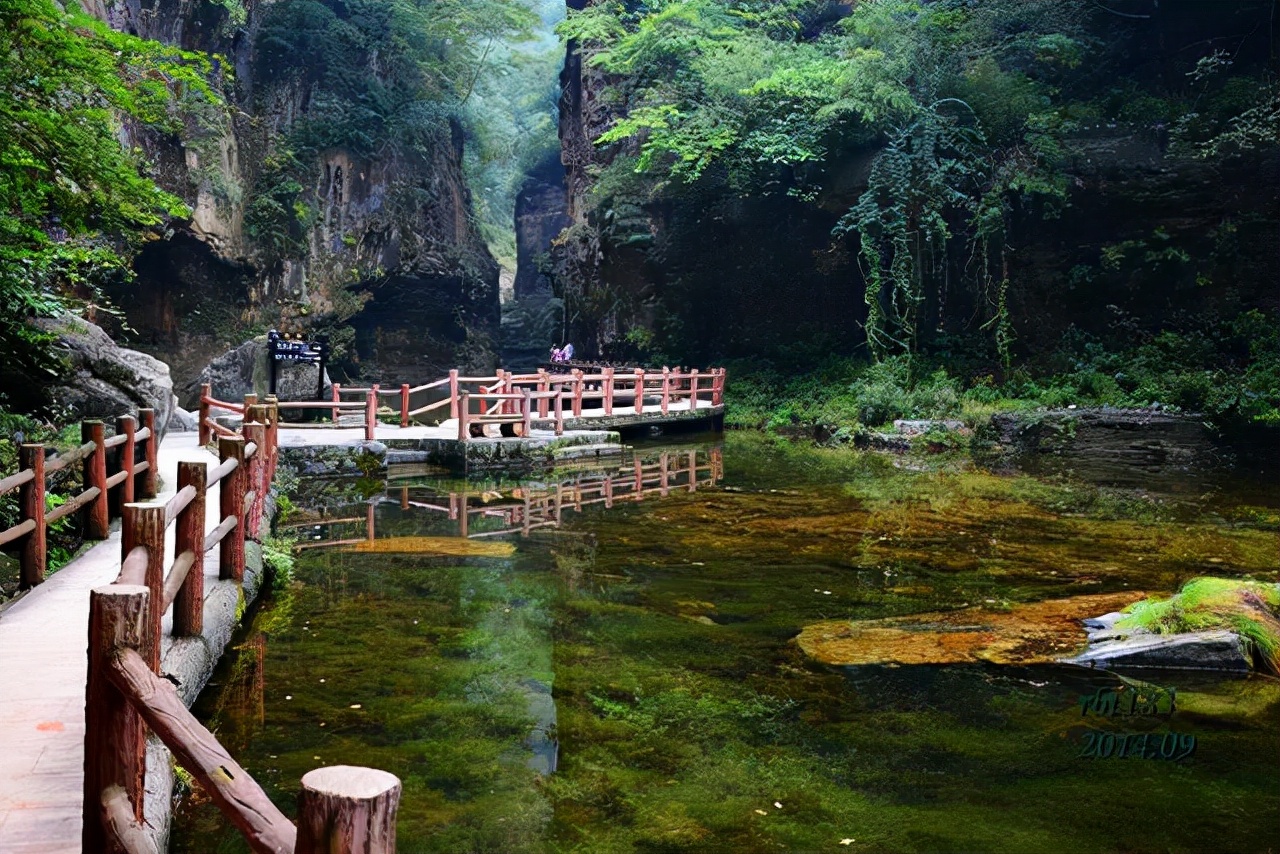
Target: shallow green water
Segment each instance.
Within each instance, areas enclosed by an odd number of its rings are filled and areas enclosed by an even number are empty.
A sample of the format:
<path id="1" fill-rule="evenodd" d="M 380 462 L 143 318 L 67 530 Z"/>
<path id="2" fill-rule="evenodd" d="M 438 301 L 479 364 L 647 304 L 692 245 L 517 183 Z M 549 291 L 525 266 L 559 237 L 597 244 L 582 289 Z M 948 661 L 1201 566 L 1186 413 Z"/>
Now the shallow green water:
<path id="1" fill-rule="evenodd" d="M 400 481 L 374 497 L 374 535 L 379 539 L 457 536 L 449 493 L 471 492 L 469 534 L 522 526 L 522 506 L 561 523 L 482 541 L 514 544 L 508 557 L 353 552 L 324 547 L 301 553 L 294 583 L 268 600 L 250 621 L 240 655 L 225 663 L 196 710 L 289 814 L 300 776 L 320 764 L 357 764 L 389 769 L 405 782 L 398 829 L 401 851 L 1267 851 L 1280 824 L 1280 682 L 1178 673 L 1142 675 L 1177 694 L 1177 711 L 1146 716 L 1082 717 L 1079 697 L 1123 684 L 1115 675 L 1062 666 L 833 667 L 809 661 L 793 640 L 802 627 L 821 620 L 884 617 L 989 602 L 996 606 L 1116 590 L 1168 591 L 1194 575 L 1210 573 L 1275 580 L 1280 497 L 1275 488 L 1220 478 L 1180 495 L 978 472 L 960 463 L 913 472 L 891 457 L 795 448 L 750 434 L 729 434 L 722 446 L 653 446 L 637 451 L 656 471 L 664 449 L 669 471 L 722 454 L 723 473 L 702 467 L 696 492 L 680 474 L 666 494 L 625 501 L 631 459 L 617 467 L 613 506 L 575 504 L 599 495 L 601 472 L 517 482 Z M 180 808 L 173 851 L 247 851 L 210 805 L 189 797 Z M 368 537 L 367 509 L 349 489 L 311 484 L 304 491 L 331 516 L 362 520 L 301 530 L 323 540 Z M 1100 734 L 1154 734 L 1128 758 L 1083 758 Z M 1192 744 L 1195 752 L 1181 760 L 1160 759 L 1160 748 Z"/>

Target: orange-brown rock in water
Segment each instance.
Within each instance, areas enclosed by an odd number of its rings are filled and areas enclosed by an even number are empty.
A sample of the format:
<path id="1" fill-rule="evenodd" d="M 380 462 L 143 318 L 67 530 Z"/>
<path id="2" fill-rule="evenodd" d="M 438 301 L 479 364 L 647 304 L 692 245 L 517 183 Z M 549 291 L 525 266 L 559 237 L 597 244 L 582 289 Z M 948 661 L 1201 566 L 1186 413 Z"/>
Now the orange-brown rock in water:
<path id="1" fill-rule="evenodd" d="M 515 553 L 515 545 L 503 542 L 480 541 L 458 537 L 407 536 L 401 537 L 382 538 L 356 543 L 350 550 L 373 553 L 420 554 L 451 556 L 486 557 L 507 557 Z"/>
<path id="2" fill-rule="evenodd" d="M 1082 619 L 1118 610 L 1144 597 L 1143 592 L 1127 591 L 1118 593 L 1083 595 L 1014 606 L 1007 610 L 981 606 L 872 621 L 829 620 L 807 626 L 796 640 L 807 655 L 824 663 L 840 665 L 889 664 L 952 664 L 984 661 L 1006 664 L 1046 663 L 1077 653 L 1087 641 Z"/>

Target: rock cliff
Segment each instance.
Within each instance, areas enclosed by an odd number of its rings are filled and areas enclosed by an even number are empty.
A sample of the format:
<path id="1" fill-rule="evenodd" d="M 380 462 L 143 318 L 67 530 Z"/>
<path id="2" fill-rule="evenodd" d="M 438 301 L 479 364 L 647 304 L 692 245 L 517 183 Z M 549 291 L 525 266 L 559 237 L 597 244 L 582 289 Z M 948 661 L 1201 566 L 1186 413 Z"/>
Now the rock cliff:
<path id="1" fill-rule="evenodd" d="M 111 294 L 139 334 L 137 345 L 171 363 L 178 386 L 187 385 L 212 358 L 272 324 L 334 334 L 338 370 L 381 381 L 415 381 L 454 366 L 487 366 L 492 362 L 499 319 L 498 269 L 473 223 L 470 194 L 462 171 L 463 131 L 443 109 L 412 145 L 362 147 L 358 121 L 350 142 L 336 133 L 298 145 L 298 132 L 332 125 L 325 109 L 333 109 L 319 74 L 308 74 L 305 63 L 323 64 L 326 55 L 288 57 L 295 70 L 283 73 L 278 34 L 287 25 L 270 17 L 287 14 L 286 3 L 179 0 L 94 0 L 91 11 L 118 29 L 212 55 L 227 98 L 226 108 L 186 103 L 186 130 L 174 135 L 125 129 L 153 162 L 161 184 L 182 197 L 193 211 L 189 221 L 173 223 L 162 239 L 151 242 L 136 261 L 136 280 Z M 369 76 L 382 74 L 374 53 Z"/>

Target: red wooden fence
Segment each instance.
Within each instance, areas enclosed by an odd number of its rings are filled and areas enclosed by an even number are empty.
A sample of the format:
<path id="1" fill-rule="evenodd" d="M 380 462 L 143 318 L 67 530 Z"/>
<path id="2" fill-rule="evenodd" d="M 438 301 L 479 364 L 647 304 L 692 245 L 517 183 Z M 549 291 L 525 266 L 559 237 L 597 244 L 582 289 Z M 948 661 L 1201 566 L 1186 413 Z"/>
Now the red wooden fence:
<path id="1" fill-rule="evenodd" d="M 326 769 L 319 777 L 303 776 L 301 833 L 186 708 L 172 684 L 159 676 L 162 615 L 173 606 L 173 635 L 196 636 L 202 634 L 204 555 L 216 546 L 220 549 L 220 578 L 243 581 L 245 538 L 258 538 L 277 457 L 277 407 L 247 399 L 240 410 L 245 419 L 239 432 L 217 426 L 220 463 L 212 469 L 200 462 L 180 462 L 176 494 L 165 503 L 124 503 L 121 574 L 115 583 L 92 591 L 89 634 L 82 850 L 98 852 L 155 852 L 154 844 L 143 823 L 146 735 L 148 726 L 167 746 L 257 852 L 322 852 L 351 849 L 355 838 L 377 838 L 384 847 L 364 848 L 371 852 L 393 852 L 400 783 L 391 775 L 366 769 Z M 219 523 L 205 531 L 207 492 L 219 484 Z M 165 532 L 176 523 L 173 560 L 166 559 Z"/>
<path id="2" fill-rule="evenodd" d="M 142 409 L 138 418 L 126 415 L 117 419 L 115 434 L 107 439 L 103 422 L 96 420 L 83 421 L 81 427 L 82 444 L 68 452 L 50 457 L 44 444 L 22 444 L 19 454 L 19 471 L 0 480 L 0 495 L 19 489 L 20 522 L 0 532 L 0 547 L 14 542 L 20 549 L 20 587 L 27 589 L 44 581 L 47 568 L 47 533 L 51 524 L 79 512 L 85 539 L 105 539 L 109 533 L 110 519 L 120 515 L 120 508 L 138 497 L 151 498 L 156 494 L 156 453 L 155 418 L 153 409 Z M 46 497 L 54 477 L 76 465 L 82 465 L 83 489 L 52 510 L 46 510 Z"/>
<path id="3" fill-rule="evenodd" d="M 405 382 L 390 390 L 375 384 L 368 387 L 346 387 L 334 382 L 330 401 L 275 401 L 280 408 L 326 410 L 335 426 L 340 424 L 343 414 L 360 415 L 366 440 L 374 440 L 381 398 L 395 398 L 400 427 L 408 427 L 413 420 L 448 407 L 448 418 L 458 420 L 458 440 L 483 437 L 490 426 L 496 426 L 502 436 L 528 435 L 535 421 L 552 420 L 556 435 L 562 434 L 566 409 L 572 418 L 583 418 L 584 402 L 597 401 L 603 416 L 614 416 L 616 398 L 632 395 L 632 411 L 641 415 L 646 405 L 655 406 L 660 414 L 722 406 L 726 372 L 722 367 L 701 371 L 664 368 L 660 371 L 619 374 L 610 367 L 589 375 L 578 369 L 562 374 L 552 374 L 545 370 L 521 375 L 499 369 L 493 376 L 461 376 L 456 368 L 445 378 L 413 387 Z M 202 387 L 199 418 L 201 444 L 207 444 L 215 433 L 232 432 L 214 419 L 214 410 L 243 415 L 251 394 L 243 405 L 214 399 L 209 384 Z M 443 399 L 410 409 L 411 396 L 436 390 L 445 391 Z M 343 395 L 359 395 L 358 399 L 343 399 Z"/>

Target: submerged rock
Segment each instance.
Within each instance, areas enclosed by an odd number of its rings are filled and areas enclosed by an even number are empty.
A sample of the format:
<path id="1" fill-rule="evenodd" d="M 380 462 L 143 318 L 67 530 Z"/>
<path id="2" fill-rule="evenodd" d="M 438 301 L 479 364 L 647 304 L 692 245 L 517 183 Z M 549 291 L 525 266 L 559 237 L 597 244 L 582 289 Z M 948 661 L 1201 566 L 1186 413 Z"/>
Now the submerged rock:
<path id="1" fill-rule="evenodd" d="M 1065 659 L 1067 663 L 1110 669 L 1115 668 L 1202 669 L 1246 673 L 1252 669 L 1251 643 L 1235 632 L 1220 629 L 1215 630 L 1174 634 L 1157 634 L 1141 632 L 1123 636 L 1110 635 L 1107 640 L 1090 646 L 1085 652 L 1073 658 Z"/>
<path id="2" fill-rule="evenodd" d="M 1263 670 L 1277 672 L 1276 650 L 1280 636 L 1280 586 L 1252 581 L 1204 577 L 1189 580 L 1175 596 L 1138 602 L 1121 611 L 1084 621 L 1089 633 L 1089 648 L 1068 662 L 1094 667 L 1119 668 L 1205 669 L 1232 672 L 1250 672 L 1256 664 Z"/>

